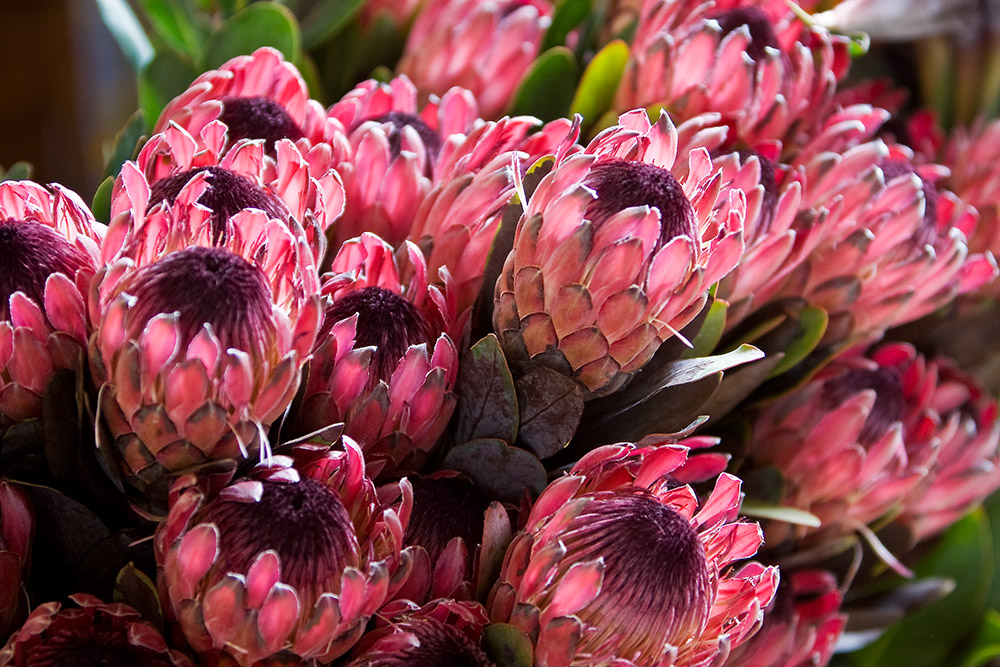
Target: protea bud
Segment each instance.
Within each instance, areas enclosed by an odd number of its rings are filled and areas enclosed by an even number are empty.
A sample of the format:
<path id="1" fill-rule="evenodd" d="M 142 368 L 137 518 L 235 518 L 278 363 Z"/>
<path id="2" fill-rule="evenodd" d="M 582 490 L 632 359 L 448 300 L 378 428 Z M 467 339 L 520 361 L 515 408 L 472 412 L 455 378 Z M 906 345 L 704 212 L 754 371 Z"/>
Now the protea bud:
<path id="1" fill-rule="evenodd" d="M 701 508 L 692 489 L 673 482 L 670 475 L 684 463 L 688 449 L 677 445 L 643 448 L 625 445 L 601 447 L 587 455 L 564 477 L 550 484 L 534 504 L 523 530 L 514 537 L 489 600 L 491 621 L 514 624 L 535 642 L 535 664 L 612 664 L 617 658 L 638 666 L 706 665 L 725 656 L 760 627 L 762 608 L 770 602 L 777 584 L 777 569 L 749 565 L 737 571 L 727 566 L 754 554 L 762 541 L 759 525 L 736 521 L 740 503 L 739 480 L 723 473 Z"/>
<path id="2" fill-rule="evenodd" d="M 388 620 L 362 638 L 354 652 L 356 657 L 348 667 L 404 667 L 412 665 L 460 665 L 464 667 L 495 667 L 478 645 L 488 618 L 485 609 L 478 603 L 439 599 L 419 608 L 407 601 L 398 601 L 388 604 L 380 610 L 379 617 Z"/>
<path id="3" fill-rule="evenodd" d="M 157 530 L 155 541 L 159 585 L 170 615 L 176 620 L 192 648 L 206 659 L 220 659 L 226 653 L 238 666 L 247 667 L 276 654 L 327 663 L 349 650 L 360 638 L 370 617 L 405 579 L 410 560 L 401 543 L 412 498 L 407 481 L 400 482 L 399 504 L 393 507 L 381 504 L 366 473 L 360 449 L 346 437 L 343 452 L 325 452 L 316 448 L 293 450 L 290 457 L 278 456 L 220 490 L 206 478 L 182 477 L 173 488 L 170 514 Z"/>
<path id="4" fill-rule="evenodd" d="M 95 597 L 84 594 L 76 594 L 69 597 L 79 608 L 68 608 L 57 602 L 44 603 L 35 609 L 24 624 L 9 640 L 0 653 L 0 665 L 6 666 L 69 667 L 99 665 L 143 665 L 149 667 L 192 667 L 192 663 L 183 653 L 169 648 L 158 630 L 150 623 L 142 620 L 139 613 L 127 605 L 118 603 L 105 604 Z"/>
<path id="5" fill-rule="evenodd" d="M 809 667 L 829 664 L 837 642 L 846 624 L 846 616 L 840 612 L 842 595 L 832 574 L 821 570 L 797 570 L 787 573 L 783 567 L 781 582 L 771 604 L 766 608 L 762 627 L 750 640 L 734 650 L 725 664 L 734 667 Z"/>
<path id="6" fill-rule="evenodd" d="M 154 133 L 164 132 L 172 123 L 184 129 L 199 142 L 200 146 L 219 145 L 218 133 L 225 132 L 220 145 L 227 149 L 244 139 L 262 140 L 268 152 L 273 156 L 278 141 L 285 138 L 295 143 L 304 138 L 313 143 L 322 141 L 326 116 L 321 104 L 309 98 L 308 88 L 295 66 L 285 60 L 279 51 L 270 47 L 260 47 L 250 55 L 233 58 L 218 68 L 201 74 L 186 90 L 167 104 L 156 124 Z M 303 152 L 309 148 L 305 143 Z M 218 120 L 221 125 L 212 125 Z"/>
<path id="7" fill-rule="evenodd" d="M 405 546 L 413 547 L 414 565 L 409 579 L 399 595 L 403 598 L 417 602 L 438 598 L 461 600 L 477 599 L 486 593 L 496 574 L 494 569 L 506 548 L 511 536 L 510 520 L 503 504 L 491 500 L 469 477 L 453 471 L 440 471 L 431 475 L 411 478 L 413 489 L 413 507 L 404 541 Z"/>
<path id="8" fill-rule="evenodd" d="M 774 140 L 793 146 L 799 134 L 814 127 L 817 111 L 826 107 L 832 99 L 837 82 L 845 76 L 850 62 L 848 39 L 804 23 L 783 0 L 724 0 L 710 4 L 696 0 L 651 0 L 644 4 L 623 79 L 616 95 L 618 109 L 663 105 L 678 119 L 686 120 L 706 112 L 718 112 L 733 130 L 732 141 L 741 147 L 758 148 Z"/>
<path id="9" fill-rule="evenodd" d="M 27 601 L 23 587 L 30 569 L 31 549 L 34 533 L 34 517 L 30 502 L 26 494 L 19 487 L 6 480 L 0 480 L 0 637 L 7 637 L 13 623 L 20 613 L 22 619 L 27 610 Z"/>
<path id="10" fill-rule="evenodd" d="M 742 229 L 746 202 L 742 190 L 724 190 L 707 151 L 695 148 L 687 157 L 686 173 L 679 179 L 672 173 L 677 155 L 677 131 L 664 112 L 653 126 L 643 109 L 620 116 L 620 125 L 600 133 L 582 153 L 566 159 L 541 180 L 518 223 L 513 246 L 495 289 L 494 327 L 510 360 L 539 362 L 576 379 L 586 388 L 588 398 L 603 396 L 620 388 L 649 360 L 661 343 L 689 323 L 706 303 L 708 288 L 735 266 L 743 250 Z"/>
<path id="11" fill-rule="evenodd" d="M 261 245 L 261 234 L 290 237 L 279 244 L 296 245 L 301 237 L 311 249 L 311 257 L 296 258 L 305 270 L 307 264 L 321 262 L 326 248 L 325 232 L 344 209 L 344 191 L 339 175 L 330 167 L 311 167 L 293 142 L 280 139 L 275 146 L 276 158 L 265 157 L 263 141 L 242 141 L 226 151 L 220 122 L 206 128 L 207 147 L 199 150 L 193 137 L 175 124 L 146 142 L 135 162 L 126 162 L 114 186 L 112 206 L 112 220 L 101 252 L 105 264 L 125 256 L 142 265 L 168 252 L 192 245 Z M 237 216 L 246 211 L 261 211 L 266 221 L 265 231 Z"/>
<path id="12" fill-rule="evenodd" d="M 411 282 L 404 284 L 391 247 L 375 235 L 368 234 L 344 244 L 333 263 L 333 273 L 326 275 L 322 292 L 329 298 L 322 330 L 317 339 L 301 409 L 300 428 L 307 432 L 344 421 L 346 433 L 357 440 L 369 459 L 387 460 L 393 466 L 405 463 L 419 467 L 444 430 L 457 402 L 453 389 L 457 373 L 458 353 L 449 335 L 458 329 L 452 298 L 426 283 L 426 267 L 420 251 L 410 243 L 406 247 Z"/>
<path id="13" fill-rule="evenodd" d="M 518 84 L 539 51 L 544 33 L 550 23 L 553 10 L 551 4 L 543 0 L 504 0 L 500 2 L 483 3 L 472 0 L 433 0 L 423 4 L 418 11 L 397 70 L 411 79 L 423 95 L 442 94 L 453 86 L 460 86 L 471 91 L 478 101 L 484 118 L 498 118 L 509 105 Z"/>
<path id="14" fill-rule="evenodd" d="M 263 265 L 257 265 L 226 249 L 195 246 L 166 254 L 163 258 L 132 271 L 128 259 L 109 266 L 94 280 L 91 318 L 97 328 L 90 343 L 95 374 L 102 383 L 100 401 L 103 422 L 113 439 L 113 450 L 123 477 L 142 491 L 153 485 L 152 496 L 163 495 L 163 475 L 211 460 L 227 458 L 242 459 L 261 446 L 261 431 L 286 409 L 298 387 L 301 365 L 312 347 L 320 317 L 318 295 L 300 292 L 307 284 L 291 282 L 302 274 L 287 266 L 278 269 L 291 274 L 269 277 L 270 261 L 281 257 L 280 247 L 276 243 L 261 246 Z M 250 223 L 264 217 L 259 213 L 245 213 Z"/>
<path id="15" fill-rule="evenodd" d="M 0 183 L 0 431 L 13 423 L 41 415 L 43 393 L 54 371 L 61 369 L 79 369 L 84 358 L 89 327 L 86 317 L 86 297 L 89 283 L 96 269 L 103 226 L 98 223 L 77 195 L 58 185 L 46 187 L 27 181 Z"/>

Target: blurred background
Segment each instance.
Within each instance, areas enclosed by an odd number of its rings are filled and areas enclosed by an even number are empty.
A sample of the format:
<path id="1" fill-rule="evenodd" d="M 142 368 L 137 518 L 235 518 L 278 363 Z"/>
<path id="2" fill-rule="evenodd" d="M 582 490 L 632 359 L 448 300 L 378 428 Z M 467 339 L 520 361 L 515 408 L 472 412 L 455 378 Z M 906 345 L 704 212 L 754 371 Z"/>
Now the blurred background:
<path id="1" fill-rule="evenodd" d="M 98 186 L 104 163 L 103 150 L 137 107 L 135 76 L 100 18 L 94 0 L 0 0 L 4 18 L 0 36 L 0 90 L 4 91 L 0 105 L 0 165 L 7 167 L 18 161 L 28 161 L 34 165 L 34 179 L 43 183 L 57 181 L 82 194 L 87 201 Z"/>

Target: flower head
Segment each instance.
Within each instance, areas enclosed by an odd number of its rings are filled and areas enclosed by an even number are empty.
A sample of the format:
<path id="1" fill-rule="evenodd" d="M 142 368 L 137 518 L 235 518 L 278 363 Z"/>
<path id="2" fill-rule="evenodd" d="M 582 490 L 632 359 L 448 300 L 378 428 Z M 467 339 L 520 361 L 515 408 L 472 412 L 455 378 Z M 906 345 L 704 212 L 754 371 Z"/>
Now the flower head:
<path id="1" fill-rule="evenodd" d="M 410 243 L 406 247 L 406 271 L 412 278 L 405 284 L 391 247 L 373 234 L 366 234 L 343 245 L 333 263 L 333 271 L 324 278 L 323 294 L 329 298 L 322 329 L 316 343 L 301 411 L 301 428 L 307 432 L 342 420 L 347 434 L 356 439 L 368 457 L 391 460 L 397 466 L 405 461 L 418 466 L 440 437 L 458 400 L 453 392 L 459 358 L 451 335 L 463 336 L 463 324 L 457 319 L 452 298 L 426 282 L 426 267 L 420 251 Z"/>
<path id="2" fill-rule="evenodd" d="M 620 125 L 598 134 L 583 153 L 568 157 L 541 180 L 518 223 L 513 246 L 495 289 L 494 326 L 510 359 L 540 362 L 579 380 L 593 398 L 619 390 L 651 357 L 661 343 L 689 323 L 706 303 L 708 288 L 734 267 L 743 250 L 742 231 L 746 202 L 741 190 L 724 191 L 707 150 L 693 149 L 685 159 L 677 160 L 678 132 L 664 113 L 653 126 L 642 109 L 621 116 Z"/>
<path id="3" fill-rule="evenodd" d="M 35 609 L 21 628 L 12 635 L 0 653 L 0 665 L 36 665 L 40 667 L 82 667 L 90 665 L 145 665 L 149 667 L 191 667 L 191 661 L 181 652 L 169 649 L 161 634 L 151 623 L 141 620 L 140 614 L 124 603 L 105 604 L 93 596 L 77 593 L 69 597 L 79 608 L 66 607 L 58 602 L 45 603 Z"/>
<path id="4" fill-rule="evenodd" d="M 84 359 L 89 326 L 86 318 L 87 288 L 96 270 L 103 229 L 77 195 L 57 185 L 46 187 L 27 181 L 0 183 L 0 427 L 5 428 L 14 422 L 40 416 L 45 388 L 55 369 L 77 369 Z"/>
<path id="5" fill-rule="evenodd" d="M 418 11 L 397 70 L 411 79 L 423 95 L 442 94 L 451 86 L 460 86 L 471 91 L 478 101 L 484 117 L 498 118 L 510 103 L 514 92 L 524 73 L 539 51 L 544 32 L 550 23 L 553 10 L 551 4 L 543 0 L 503 0 L 499 2 L 483 3 L 472 0 L 435 0 L 423 4 Z"/>
<path id="6" fill-rule="evenodd" d="M 365 472 L 361 451 L 346 438 L 343 452 L 328 452 L 315 448 L 301 448 L 256 467 L 248 476 L 220 488 L 205 478 L 183 477 L 175 483 L 170 513 L 157 532 L 155 542 L 160 584 L 171 615 L 176 619 L 193 649 L 203 655 L 226 653 L 241 666 L 249 666 L 278 652 L 328 662 L 346 652 L 360 637 L 369 618 L 396 589 L 409 566 L 409 554 L 400 549 L 411 497 L 406 481 L 400 482 L 400 502 L 394 508 L 380 503 Z"/>
<path id="7" fill-rule="evenodd" d="M 15 619 L 21 614 L 26 613 L 27 602 L 23 587 L 29 573 L 31 560 L 31 549 L 34 536 L 34 513 L 27 495 L 20 487 L 6 480 L 0 480 L 0 583 L 0 636 L 7 636 Z"/>
<path id="8" fill-rule="evenodd" d="M 491 621 L 512 623 L 536 641 L 536 660 L 561 665 L 587 660 L 592 665 L 623 659 L 639 666 L 706 665 L 744 641 L 760 625 L 761 609 L 770 602 L 777 584 L 777 569 L 748 566 L 735 572 L 729 564 L 753 555 L 762 542 L 759 525 L 736 521 L 739 504 L 739 480 L 724 474 L 700 509 L 692 488 L 675 483 L 670 475 L 684 463 L 688 449 L 676 445 L 642 448 L 627 445 L 599 447 L 581 460 L 568 475 L 552 483 L 537 500 L 522 532 L 516 534 L 505 559 L 500 579 L 490 596 Z"/>

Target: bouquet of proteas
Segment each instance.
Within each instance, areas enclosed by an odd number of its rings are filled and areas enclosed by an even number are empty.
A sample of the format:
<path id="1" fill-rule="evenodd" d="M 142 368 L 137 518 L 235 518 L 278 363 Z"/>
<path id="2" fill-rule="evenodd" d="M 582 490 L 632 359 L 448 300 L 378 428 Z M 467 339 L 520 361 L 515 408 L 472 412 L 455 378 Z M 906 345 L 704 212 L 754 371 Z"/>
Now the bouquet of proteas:
<path id="1" fill-rule="evenodd" d="M 1000 652 L 1000 595 L 991 591 L 990 534 L 982 501 L 1000 486 L 999 405 L 975 373 L 994 362 L 995 331 L 988 329 L 1000 243 L 1000 167 L 993 158 L 1000 130 L 987 122 L 951 132 L 906 104 L 892 84 L 847 77 L 867 41 L 852 30 L 894 21 L 934 33 L 948 2 L 908 16 L 906 3 L 843 4 L 776 0 L 496 0 L 253 2 L 139 0 L 139 16 L 122 0 L 98 0 L 106 21 L 138 70 L 141 107 L 110 150 L 107 178 L 88 205 L 67 188 L 17 179 L 0 182 L 0 624 L 2 665 L 465 665 L 511 667 L 799 667 L 828 664 L 839 651 L 857 665 L 983 664 Z M 953 619 L 926 607 L 948 593 Z"/>

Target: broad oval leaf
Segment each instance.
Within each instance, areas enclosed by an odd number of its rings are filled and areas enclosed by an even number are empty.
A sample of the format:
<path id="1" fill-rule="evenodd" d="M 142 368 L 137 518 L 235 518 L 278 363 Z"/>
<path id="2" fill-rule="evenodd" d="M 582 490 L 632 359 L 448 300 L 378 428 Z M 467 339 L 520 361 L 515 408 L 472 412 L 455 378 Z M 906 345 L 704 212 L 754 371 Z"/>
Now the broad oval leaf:
<path id="1" fill-rule="evenodd" d="M 254 2 L 228 19 L 207 38 L 199 62 L 202 70 L 216 68 L 232 58 L 241 55 L 248 55 L 261 46 L 271 46 L 282 52 L 286 60 L 295 63 L 299 61 L 301 54 L 301 38 L 297 21 L 288 8 L 275 2 Z"/>
<path id="2" fill-rule="evenodd" d="M 519 440 L 529 447 L 538 457 L 543 459 L 554 455 L 563 449 L 575 435 L 583 413 L 584 403 L 581 385 L 571 378 L 543 366 L 534 366 L 515 382 L 520 418 Z"/>
<path id="3" fill-rule="evenodd" d="M 499 667 L 531 667 L 533 663 L 533 646 L 529 637 L 516 626 L 504 623 L 496 623 L 488 625 L 484 630 L 482 642 L 483 648 L 489 658 Z"/>
<path id="4" fill-rule="evenodd" d="M 545 469 L 535 456 L 526 450 L 509 446 L 504 441 L 493 439 L 480 439 L 468 442 L 453 448 L 444 459 L 443 466 L 467 474 L 489 497 L 507 502 L 519 502 L 527 489 L 534 498 L 542 492 L 548 480 Z"/>
<path id="5" fill-rule="evenodd" d="M 573 53 L 566 47 L 558 46 L 542 53 L 534 62 L 521 82 L 515 94 L 511 109 L 511 115 L 531 115 L 546 121 L 567 117 L 579 73 L 576 59 Z"/>
<path id="6" fill-rule="evenodd" d="M 516 440 L 518 429 L 518 405 L 512 376 L 495 334 L 489 334 L 476 343 L 461 359 L 455 392 L 461 397 L 458 406 L 458 417 L 454 438 L 460 442 L 483 438 L 499 439 L 512 444 Z"/>
<path id="7" fill-rule="evenodd" d="M 612 109 L 615 95 L 629 56 L 629 47 L 623 40 L 614 40 L 602 48 L 589 63 L 582 76 L 570 106 L 571 113 L 580 113 L 584 118 L 584 129 L 594 126 L 603 115 Z"/>

